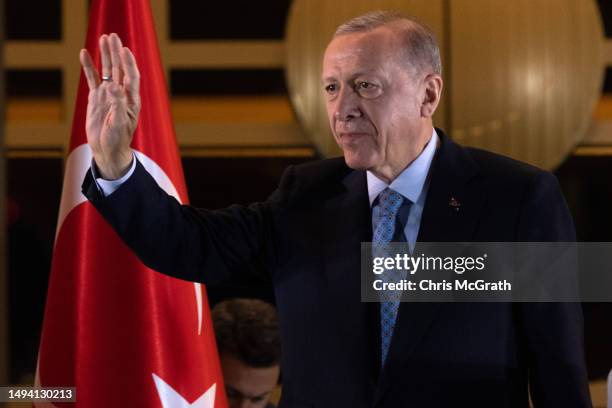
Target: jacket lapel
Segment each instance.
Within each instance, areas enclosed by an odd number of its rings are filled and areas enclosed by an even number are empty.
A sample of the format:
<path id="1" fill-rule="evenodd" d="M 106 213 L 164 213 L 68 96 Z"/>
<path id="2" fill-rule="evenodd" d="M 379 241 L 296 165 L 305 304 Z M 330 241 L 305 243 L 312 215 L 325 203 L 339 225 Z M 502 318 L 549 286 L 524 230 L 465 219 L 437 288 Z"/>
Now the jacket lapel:
<path id="1" fill-rule="evenodd" d="M 441 140 L 440 146 L 433 163 L 429 188 L 422 217 L 417 242 L 455 242 L 470 241 L 478 224 L 480 210 L 484 202 L 484 192 L 481 185 L 474 180 L 479 172 L 478 166 L 464 148 L 456 144 L 438 128 L 437 130 Z"/>

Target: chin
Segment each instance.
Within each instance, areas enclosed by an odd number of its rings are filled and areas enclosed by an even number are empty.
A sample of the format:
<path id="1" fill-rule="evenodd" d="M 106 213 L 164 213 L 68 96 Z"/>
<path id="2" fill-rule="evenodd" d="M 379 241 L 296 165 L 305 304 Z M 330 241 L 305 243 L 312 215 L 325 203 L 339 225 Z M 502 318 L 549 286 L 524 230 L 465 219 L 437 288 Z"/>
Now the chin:
<path id="1" fill-rule="evenodd" d="M 347 166 L 355 170 L 365 170 L 371 168 L 378 159 L 379 155 L 375 147 L 370 143 L 371 141 L 366 138 L 359 138 L 355 140 L 340 140 L 339 145 L 343 152 L 345 161 Z"/>
<path id="2" fill-rule="evenodd" d="M 349 168 L 356 170 L 366 170 L 372 167 L 372 163 L 371 157 L 362 157 L 357 154 L 352 154 L 346 151 L 344 155 L 345 162 Z"/>

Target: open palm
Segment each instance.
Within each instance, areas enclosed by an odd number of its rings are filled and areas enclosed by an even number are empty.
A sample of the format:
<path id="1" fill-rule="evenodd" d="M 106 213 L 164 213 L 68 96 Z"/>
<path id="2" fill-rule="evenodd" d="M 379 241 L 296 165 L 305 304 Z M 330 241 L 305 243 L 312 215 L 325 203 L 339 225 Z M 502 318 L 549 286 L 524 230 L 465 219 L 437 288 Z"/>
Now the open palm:
<path id="1" fill-rule="evenodd" d="M 140 104 L 139 86 L 140 76 L 134 56 L 128 48 L 123 46 L 119 37 L 115 34 L 101 36 L 99 41 L 100 49 L 102 77 L 98 73 L 87 50 L 81 50 L 80 59 L 87 81 L 89 88 L 86 123 L 87 140 L 92 150 L 98 168 L 104 178 L 113 179 L 121 177 L 128 169 L 132 159 L 132 152 L 130 146 L 137 124 L 141 103 Z"/>

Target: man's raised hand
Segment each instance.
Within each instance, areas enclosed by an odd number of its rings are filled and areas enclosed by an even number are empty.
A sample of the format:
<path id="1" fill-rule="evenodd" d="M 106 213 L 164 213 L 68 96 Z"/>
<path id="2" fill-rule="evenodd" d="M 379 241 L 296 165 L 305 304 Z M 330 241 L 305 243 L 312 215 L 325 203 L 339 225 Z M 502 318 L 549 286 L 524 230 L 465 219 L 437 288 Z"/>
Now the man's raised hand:
<path id="1" fill-rule="evenodd" d="M 86 129 L 87 139 L 93 153 L 96 164 L 103 178 L 108 179 L 117 179 L 124 175 L 129 169 L 132 159 L 132 151 L 130 146 L 137 123 L 141 105 L 139 90 L 140 74 L 133 54 L 127 47 L 123 47 L 121 40 L 116 34 L 104 35 L 100 37 L 99 42 L 101 58 L 101 78 L 87 49 L 82 49 L 80 53 L 80 60 L 89 88 L 89 93 L 86 122 Z"/>

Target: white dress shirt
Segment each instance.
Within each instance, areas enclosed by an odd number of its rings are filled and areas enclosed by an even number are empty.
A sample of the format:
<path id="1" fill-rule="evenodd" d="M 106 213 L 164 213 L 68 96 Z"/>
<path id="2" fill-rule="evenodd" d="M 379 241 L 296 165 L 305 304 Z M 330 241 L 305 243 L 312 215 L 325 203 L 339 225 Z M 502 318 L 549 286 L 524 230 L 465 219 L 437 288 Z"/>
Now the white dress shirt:
<path id="1" fill-rule="evenodd" d="M 99 190 L 104 197 L 108 196 L 118 189 L 124 182 L 128 180 L 135 170 L 136 166 L 136 159 L 135 154 L 133 154 L 131 167 L 125 175 L 118 179 L 112 180 L 107 180 L 100 177 L 96 169 L 93 158 L 92 160 L 91 171 L 97 186 Z"/>
<path id="2" fill-rule="evenodd" d="M 380 193 L 387 187 L 399 193 L 406 199 L 410 200 L 412 203 L 407 221 L 404 230 L 404 235 L 412 253 L 418 234 L 428 188 L 428 176 L 430 167 L 434 157 L 439 138 L 434 128 L 429 141 L 418 157 L 390 184 L 388 184 L 367 170 L 367 183 L 369 199 L 371 207 Z M 374 224 L 374 221 L 377 217 L 372 216 L 373 231 L 377 230 Z M 372 211 L 379 211 L 378 205 Z"/>

